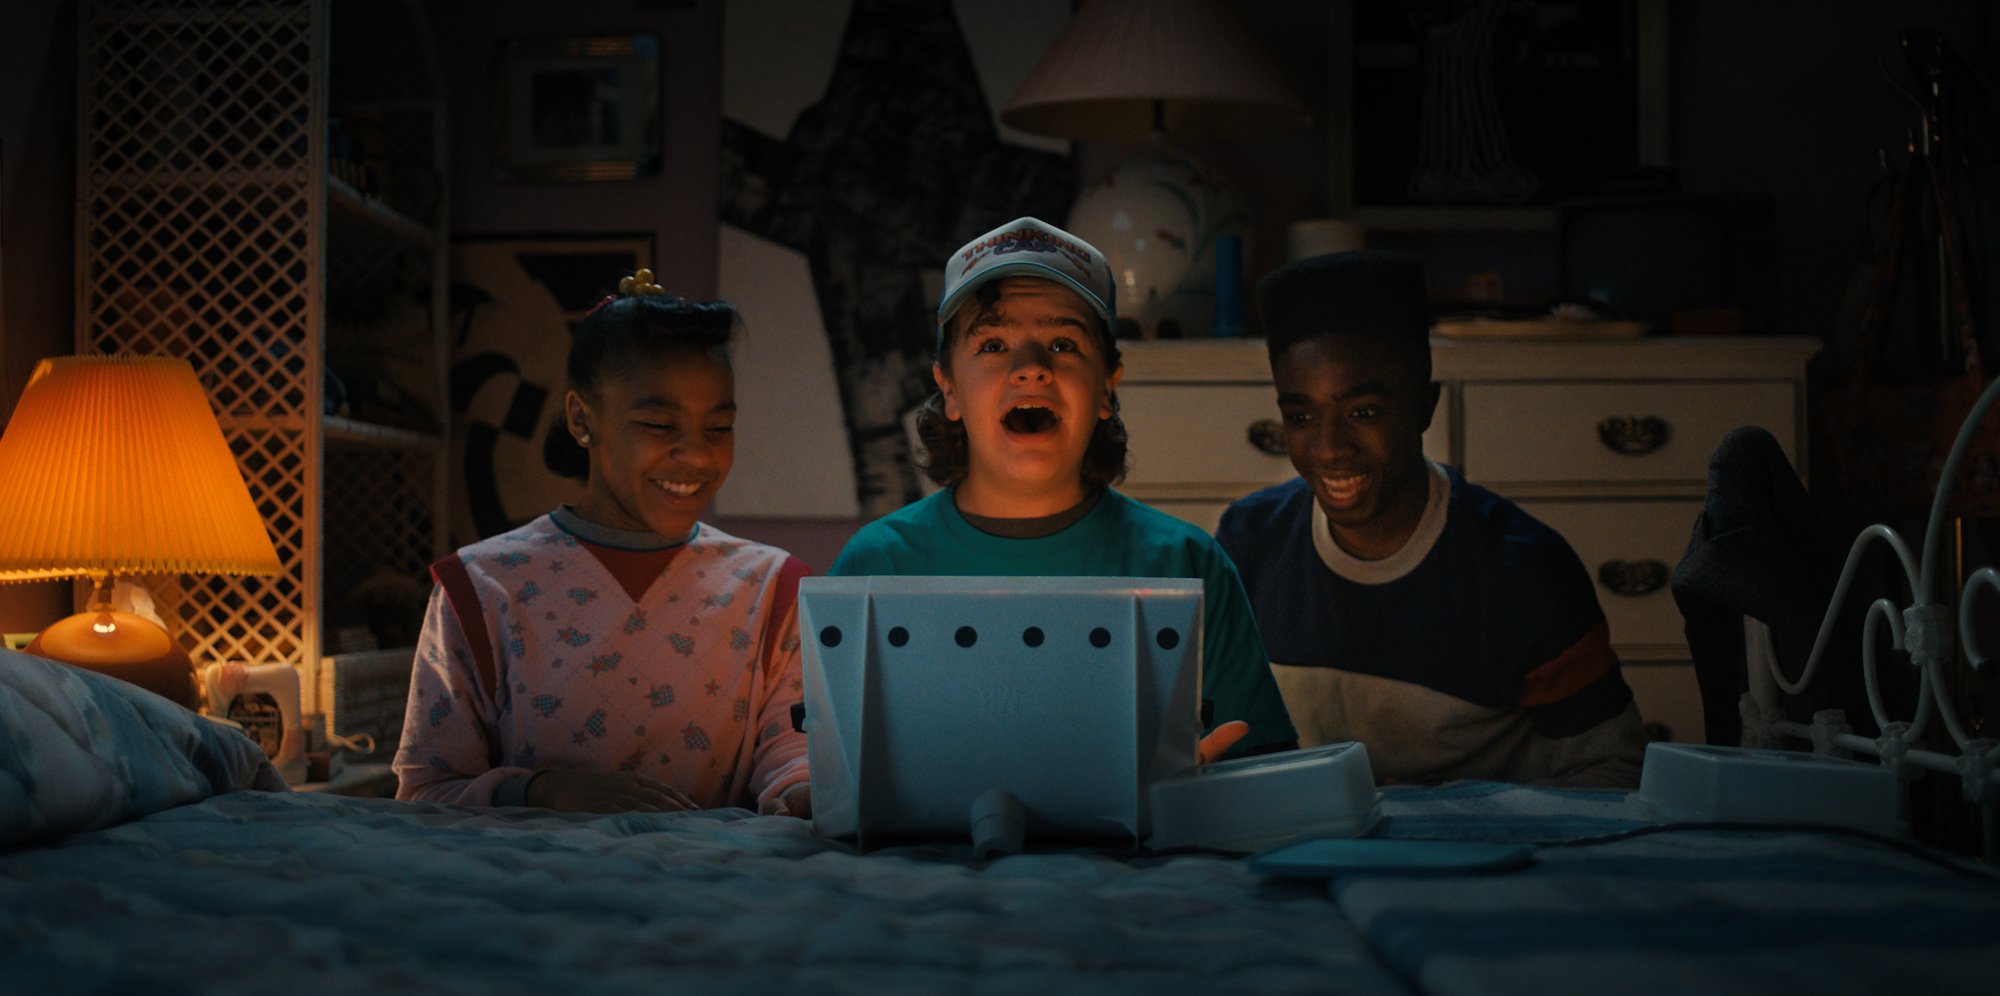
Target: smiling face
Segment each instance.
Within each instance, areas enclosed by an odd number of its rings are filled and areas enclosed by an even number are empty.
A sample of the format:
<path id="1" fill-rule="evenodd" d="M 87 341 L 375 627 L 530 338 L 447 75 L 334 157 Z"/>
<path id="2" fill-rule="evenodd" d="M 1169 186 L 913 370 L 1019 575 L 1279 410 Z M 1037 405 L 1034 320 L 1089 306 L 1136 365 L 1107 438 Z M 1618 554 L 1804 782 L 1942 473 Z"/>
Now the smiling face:
<path id="1" fill-rule="evenodd" d="M 611 373 L 587 396 L 572 389 L 565 398 L 566 417 L 573 437 L 586 442 L 590 464 L 586 492 L 574 511 L 586 520 L 618 529 L 652 532 L 672 540 L 685 539 L 733 464 L 735 407 L 732 372 L 727 363 L 699 347 L 681 347 L 655 361 Z"/>
<path id="2" fill-rule="evenodd" d="M 1290 459 L 1327 515 L 1334 541 L 1345 551 L 1364 560 L 1382 559 L 1402 548 L 1422 518 L 1430 487 L 1421 443 L 1438 401 L 1439 385 L 1425 382 L 1413 363 L 1392 344 L 1363 336 L 1329 336 L 1299 340 L 1273 357 L 1273 373 Z"/>
<path id="3" fill-rule="evenodd" d="M 1031 277 L 1003 277 L 996 282 L 997 293 L 966 303 L 953 317 L 946 362 L 932 367 L 948 419 L 961 422 L 967 434 L 968 470 L 955 495 L 959 507 L 968 513 L 998 517 L 1031 517 L 1059 513 L 1085 498 L 1081 467 L 1098 422 L 1113 416 L 1112 395 L 1123 368 L 1107 369 L 1107 359 L 1096 330 L 1098 317 L 1079 294 L 1055 282 Z"/>

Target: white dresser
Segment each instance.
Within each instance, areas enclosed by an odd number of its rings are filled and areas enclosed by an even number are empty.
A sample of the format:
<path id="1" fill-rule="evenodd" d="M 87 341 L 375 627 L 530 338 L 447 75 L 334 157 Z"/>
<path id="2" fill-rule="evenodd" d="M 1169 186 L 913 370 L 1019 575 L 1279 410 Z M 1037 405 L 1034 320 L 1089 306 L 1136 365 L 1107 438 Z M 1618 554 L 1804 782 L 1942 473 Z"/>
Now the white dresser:
<path id="1" fill-rule="evenodd" d="M 1424 446 L 1429 457 L 1458 467 L 1469 479 L 1504 495 L 1566 536 L 1596 580 L 1612 638 L 1646 719 L 1667 726 L 1675 740 L 1698 742 L 1703 738 L 1698 694 L 1669 580 L 1689 541 L 1705 495 L 1708 458 L 1724 434 L 1739 425 L 1761 425 L 1776 435 L 1797 468 L 1806 456 L 1804 366 L 1821 344 L 1805 337 L 1658 338 L 1581 343 L 1433 341 L 1434 373 L 1445 389 Z M 1280 437 L 1265 348 L 1262 339 L 1122 343 L 1126 371 L 1118 393 L 1131 441 L 1130 472 L 1121 490 L 1212 532 L 1226 504 L 1245 493 L 1295 476 Z"/>

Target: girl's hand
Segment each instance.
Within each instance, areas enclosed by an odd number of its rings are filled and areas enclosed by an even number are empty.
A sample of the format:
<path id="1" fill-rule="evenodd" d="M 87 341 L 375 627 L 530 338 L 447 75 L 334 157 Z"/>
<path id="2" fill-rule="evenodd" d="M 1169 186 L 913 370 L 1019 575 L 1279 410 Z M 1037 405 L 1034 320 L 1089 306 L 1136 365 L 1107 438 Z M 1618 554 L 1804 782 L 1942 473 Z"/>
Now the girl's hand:
<path id="1" fill-rule="evenodd" d="M 1198 764 L 1210 763 L 1218 759 L 1249 732 L 1249 725 L 1243 721 L 1230 721 L 1220 725 L 1206 736 L 1201 739 L 1198 745 Z"/>
<path id="2" fill-rule="evenodd" d="M 811 818 L 811 802 L 809 782 L 802 782 L 785 790 L 775 799 L 759 807 L 759 815 L 781 815 L 807 819 Z"/>
<path id="3" fill-rule="evenodd" d="M 570 812 L 669 812 L 699 809 L 697 805 L 681 791 L 652 777 L 632 772 L 550 769 L 537 774 L 528 784 L 524 799 L 528 805 Z"/>

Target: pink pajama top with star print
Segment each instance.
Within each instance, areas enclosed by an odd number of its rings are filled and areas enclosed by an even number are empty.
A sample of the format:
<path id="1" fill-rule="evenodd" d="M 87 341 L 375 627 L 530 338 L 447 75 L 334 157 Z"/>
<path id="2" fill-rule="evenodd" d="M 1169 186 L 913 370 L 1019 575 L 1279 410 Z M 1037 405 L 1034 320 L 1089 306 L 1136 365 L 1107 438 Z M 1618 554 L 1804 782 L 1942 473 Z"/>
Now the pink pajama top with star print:
<path id="1" fill-rule="evenodd" d="M 805 565 L 782 550 L 734 537 L 703 523 L 686 543 L 656 549 L 620 548 L 618 538 L 643 536 L 594 527 L 564 509 L 501 535 L 467 546 L 432 567 L 436 581 L 419 641 L 402 741 L 394 761 L 399 797 L 476 805 L 517 803 L 527 775 L 550 768 L 636 771 L 675 786 L 703 807 L 757 807 L 807 779 L 806 737 L 791 727 L 791 707 L 802 699 L 795 596 Z"/>

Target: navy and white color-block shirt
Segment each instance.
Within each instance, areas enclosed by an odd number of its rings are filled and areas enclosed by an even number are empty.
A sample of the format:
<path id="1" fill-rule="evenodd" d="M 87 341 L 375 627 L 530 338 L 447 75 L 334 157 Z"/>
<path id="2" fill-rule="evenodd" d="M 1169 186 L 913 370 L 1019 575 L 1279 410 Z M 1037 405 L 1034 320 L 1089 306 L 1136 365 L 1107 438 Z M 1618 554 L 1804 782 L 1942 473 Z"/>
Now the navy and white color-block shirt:
<path id="1" fill-rule="evenodd" d="M 1253 493 L 1230 506 L 1216 534 L 1243 577 L 1286 704 L 1304 745 L 1352 739 L 1367 743 L 1377 776 L 1402 782 L 1470 778 L 1573 785 L 1635 785 L 1645 738 L 1589 575 L 1565 539 L 1506 499 L 1471 483 L 1451 468 L 1431 464 L 1431 501 L 1410 543 L 1386 561 L 1360 562 L 1337 548 L 1307 482 L 1298 479 Z"/>

